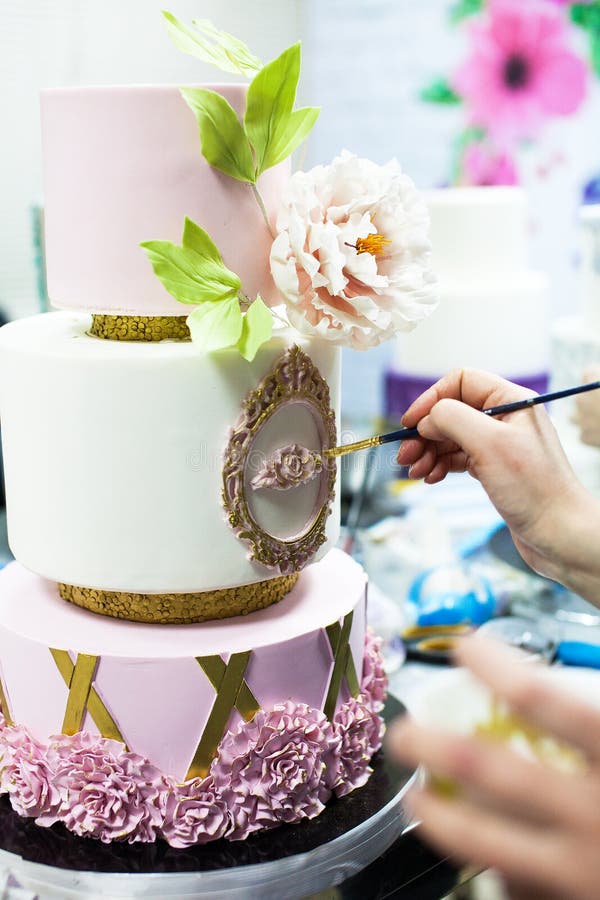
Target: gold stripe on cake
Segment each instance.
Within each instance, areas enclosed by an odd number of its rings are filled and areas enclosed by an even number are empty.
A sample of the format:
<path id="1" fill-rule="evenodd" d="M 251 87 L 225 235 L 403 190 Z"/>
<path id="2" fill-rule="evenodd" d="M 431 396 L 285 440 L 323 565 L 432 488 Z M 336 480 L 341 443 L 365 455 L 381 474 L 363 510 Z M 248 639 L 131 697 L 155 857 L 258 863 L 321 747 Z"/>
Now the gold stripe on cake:
<path id="1" fill-rule="evenodd" d="M 125 743 L 118 727 L 93 685 L 96 664 L 100 657 L 78 654 L 75 665 L 68 651 L 50 648 L 50 652 L 69 692 L 67 700 L 67 706 L 63 728 L 70 726 L 68 718 L 74 702 L 71 696 L 73 691 L 78 692 L 82 689 L 76 685 L 81 677 L 81 671 L 78 678 L 75 677 L 76 666 L 80 664 L 80 659 L 83 655 L 85 661 L 81 662 L 85 669 L 86 665 L 91 673 L 89 685 L 84 685 L 85 700 L 80 722 L 84 722 L 86 709 L 89 713 L 103 738 L 116 740 Z M 64 733 L 75 733 L 72 730 Z"/>
<path id="2" fill-rule="evenodd" d="M 239 693 L 244 685 L 252 698 L 252 708 L 245 710 L 242 714 L 247 722 L 259 711 L 260 706 L 247 687 L 245 680 L 245 675 L 252 651 L 245 651 L 231 654 L 228 662 L 224 664 L 216 684 L 209 678 L 217 693 L 208 719 L 186 776 L 186 780 L 199 777 L 204 778 L 208 773 L 212 761 L 216 754 L 219 745 L 234 707 L 240 711 Z M 204 662 L 213 663 L 215 658 L 199 659 L 198 663 L 204 669 Z"/>
<path id="3" fill-rule="evenodd" d="M 5 722 L 9 727 L 15 724 L 12 718 L 9 707 L 7 697 L 2 678 L 0 676 L 0 710 L 4 718 Z"/>
<path id="4" fill-rule="evenodd" d="M 187 624 L 248 614 L 279 602 L 294 586 L 299 576 L 299 572 L 241 586 L 196 593 L 149 594 L 107 591 L 64 584 L 58 584 L 60 596 L 65 600 L 100 615 L 139 622 L 161 624 Z"/>
<path id="5" fill-rule="evenodd" d="M 70 682 L 68 698 L 62 728 L 62 734 L 72 735 L 82 730 L 90 693 L 98 662 L 98 656 L 81 653 L 77 655 Z"/>
<path id="6" fill-rule="evenodd" d="M 149 316 L 94 314 L 89 334 L 106 340 L 148 342 L 158 342 L 164 340 L 190 340 L 190 333 L 185 316 Z"/>
<path id="7" fill-rule="evenodd" d="M 348 688 L 352 696 L 357 696 L 360 689 L 349 642 L 353 619 L 353 610 L 344 618 L 342 626 L 337 621 L 326 627 L 327 633 L 334 659 L 334 664 L 324 708 L 324 714 L 331 720 L 333 719 L 343 679 L 346 678 Z"/>

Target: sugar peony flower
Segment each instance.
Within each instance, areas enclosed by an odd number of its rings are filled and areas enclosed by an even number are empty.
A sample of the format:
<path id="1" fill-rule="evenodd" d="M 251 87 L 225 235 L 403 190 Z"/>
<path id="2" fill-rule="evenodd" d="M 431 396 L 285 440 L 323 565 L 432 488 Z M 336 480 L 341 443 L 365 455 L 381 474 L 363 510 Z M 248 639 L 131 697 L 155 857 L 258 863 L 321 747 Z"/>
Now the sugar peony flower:
<path id="1" fill-rule="evenodd" d="M 12 807 L 19 815 L 37 818 L 42 816 L 49 817 L 56 821 L 56 814 L 61 801 L 61 796 L 53 781 L 53 774 L 46 760 L 44 747 L 29 735 L 25 728 L 18 726 L 3 727 L 0 740 L 1 754 L 0 793 L 7 793 Z"/>
<path id="2" fill-rule="evenodd" d="M 385 726 L 382 719 L 372 707 L 365 695 L 361 694 L 356 698 L 352 698 L 336 711 L 333 722 L 334 730 L 340 739 L 339 767 L 333 786 L 336 796 L 342 797 L 365 784 L 372 773 L 369 763 L 374 754 L 381 748 Z"/>
<path id="3" fill-rule="evenodd" d="M 260 710 L 251 722 L 241 724 L 236 731 L 227 733 L 221 743 L 210 773 L 219 796 L 224 800 L 232 818 L 232 824 L 227 836 L 230 840 L 240 840 L 257 830 L 274 827 L 283 822 L 290 823 L 317 816 L 331 795 L 331 784 L 339 769 L 338 756 L 340 741 L 324 714 L 305 705 L 288 701 L 268 711 Z"/>
<path id="4" fill-rule="evenodd" d="M 94 837 L 106 843 L 116 840 L 151 842 L 155 840 L 160 826 L 163 822 L 169 784 L 160 771 L 139 755 L 126 751 L 119 742 L 82 732 L 72 736 L 59 735 L 52 740 L 47 752 L 47 760 L 54 773 L 54 783 L 61 794 L 59 817 L 69 830 L 80 836 Z M 41 819 L 38 824 L 53 824 Z"/>
<path id="5" fill-rule="evenodd" d="M 473 124 L 483 127 L 498 142 L 534 137 L 547 117 L 571 114 L 577 110 L 585 96 L 587 71 L 585 63 L 568 48 L 567 41 L 567 27 L 563 14 L 550 4 L 541 0 L 491 0 L 487 16 L 471 25 L 471 55 L 456 74 L 453 85 L 468 105 Z"/>
<path id="6" fill-rule="evenodd" d="M 205 843 L 222 838 L 230 826 L 230 820 L 226 804 L 217 796 L 211 779 L 197 779 L 173 787 L 167 799 L 165 811 L 165 820 L 161 830 L 163 838 L 173 847 L 182 848 Z"/>
<path id="7" fill-rule="evenodd" d="M 464 180 L 468 185 L 477 186 L 518 185 L 518 175 L 515 163 L 511 156 L 505 151 L 499 151 L 483 143 L 478 142 L 470 144 L 466 149 L 462 161 Z"/>
<path id="8" fill-rule="evenodd" d="M 433 275 L 430 266 L 427 208 L 412 181 L 403 173 L 395 159 L 383 167 L 345 152 L 328 166 L 318 166 L 308 172 L 295 172 L 289 183 L 277 224 L 278 234 L 271 249 L 271 272 L 284 301 L 291 324 L 301 332 L 358 349 L 373 347 L 394 336 L 397 332 L 410 330 L 433 310 L 436 300 Z"/>

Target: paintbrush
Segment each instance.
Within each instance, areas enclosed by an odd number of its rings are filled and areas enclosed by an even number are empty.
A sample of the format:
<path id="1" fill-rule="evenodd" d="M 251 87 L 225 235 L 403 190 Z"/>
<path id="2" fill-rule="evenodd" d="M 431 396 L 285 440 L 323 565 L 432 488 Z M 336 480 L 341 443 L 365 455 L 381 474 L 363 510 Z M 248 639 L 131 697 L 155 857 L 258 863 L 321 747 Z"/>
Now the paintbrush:
<path id="1" fill-rule="evenodd" d="M 558 391 L 534 396 L 530 398 L 480 410 L 484 414 L 490 416 L 497 416 L 530 408 L 539 404 L 545 404 L 560 399 L 600 388 L 600 380 L 590 383 Z M 340 457 L 350 453 L 383 445 L 388 443 L 399 442 L 412 438 L 420 437 L 417 427 L 404 428 L 387 433 L 373 436 L 359 441 L 323 450 L 323 457 L 328 458 Z"/>

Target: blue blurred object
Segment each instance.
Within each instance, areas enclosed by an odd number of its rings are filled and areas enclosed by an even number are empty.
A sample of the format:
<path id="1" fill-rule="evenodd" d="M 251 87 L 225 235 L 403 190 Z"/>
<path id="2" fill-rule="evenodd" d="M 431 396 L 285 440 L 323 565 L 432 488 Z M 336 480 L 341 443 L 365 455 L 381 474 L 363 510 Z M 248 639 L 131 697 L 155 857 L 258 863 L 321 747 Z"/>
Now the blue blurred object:
<path id="1" fill-rule="evenodd" d="M 600 173 L 584 185 L 583 194 L 583 204 L 600 204 Z"/>
<path id="2" fill-rule="evenodd" d="M 489 581 L 484 577 L 471 571 L 465 564 L 457 563 L 437 567 L 424 572 L 417 577 L 409 589 L 408 600 L 413 606 L 415 615 L 415 624 L 421 626 L 450 625 L 465 623 L 480 625 L 492 618 L 496 610 L 496 598 Z"/>
<path id="3" fill-rule="evenodd" d="M 586 643 L 578 641 L 560 641 L 556 647 L 555 658 L 565 665 L 586 667 L 600 669 L 600 646 L 590 643 Z"/>

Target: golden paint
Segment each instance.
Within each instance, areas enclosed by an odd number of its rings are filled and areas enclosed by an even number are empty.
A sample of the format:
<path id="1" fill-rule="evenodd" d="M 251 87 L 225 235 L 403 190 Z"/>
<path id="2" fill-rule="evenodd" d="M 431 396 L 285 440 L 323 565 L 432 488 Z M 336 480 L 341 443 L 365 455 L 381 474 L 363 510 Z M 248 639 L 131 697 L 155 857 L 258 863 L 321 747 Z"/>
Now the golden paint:
<path id="1" fill-rule="evenodd" d="M 89 334 L 93 336 L 108 340 L 142 342 L 158 342 L 164 340 L 190 341 L 190 335 L 185 316 L 143 316 L 94 314 Z"/>
<path id="2" fill-rule="evenodd" d="M 197 658 L 197 662 L 201 667 L 217 693 L 219 691 L 226 671 L 227 665 L 220 656 L 216 655 L 211 657 Z M 235 706 L 240 714 L 246 721 L 250 721 L 259 710 L 260 706 L 244 679 L 241 684 L 237 697 Z"/>
<path id="3" fill-rule="evenodd" d="M 6 693 L 2 678 L 0 676 L 0 705 L 2 714 L 7 725 L 12 726 L 15 724 L 11 716 Z"/>
<path id="4" fill-rule="evenodd" d="M 83 722 L 85 715 L 89 696 L 98 661 L 97 656 L 85 654 L 78 654 L 73 670 L 69 687 L 69 691 L 62 729 L 63 734 L 72 735 L 82 730 Z"/>
<path id="5" fill-rule="evenodd" d="M 334 716 L 343 678 L 345 677 L 352 696 L 357 696 L 360 691 L 360 687 L 349 643 L 350 636 L 353 619 L 353 611 L 344 618 L 342 626 L 335 622 L 328 626 L 326 630 L 334 657 L 334 665 L 324 707 L 324 714 L 331 720 Z"/>
<path id="6" fill-rule="evenodd" d="M 347 454 L 353 452 L 380 446 L 381 442 L 381 436 L 374 436 L 355 442 L 325 449 L 323 452 L 323 458 L 336 458 Z"/>
<path id="7" fill-rule="evenodd" d="M 240 653 L 232 654 L 224 668 L 215 699 L 209 716 L 186 776 L 186 780 L 207 775 L 233 709 L 238 707 L 240 690 L 244 681 L 245 672 L 251 655 L 251 650 Z M 204 669 L 203 663 L 208 662 L 208 666 L 214 676 L 214 657 L 196 659 L 200 666 Z M 253 714 L 258 711 L 259 707 L 255 700 L 256 709 Z"/>
<path id="8" fill-rule="evenodd" d="M 119 729 L 94 687 L 91 685 L 87 700 L 87 708 L 102 737 L 125 743 Z M 70 692 L 75 667 L 68 651 L 49 648 L 58 669 L 67 687 Z"/>
<path id="9" fill-rule="evenodd" d="M 143 594 L 124 592 L 114 592 L 63 584 L 58 585 L 60 596 L 65 600 L 88 610 L 105 616 L 139 622 L 161 624 L 185 624 L 245 615 L 279 602 L 294 586 L 298 578 L 297 572 L 287 575 L 236 587 L 197 593 Z"/>
<path id="10" fill-rule="evenodd" d="M 287 540 L 278 538 L 265 530 L 252 516 L 246 494 L 246 462 L 260 428 L 279 410 L 296 402 L 309 409 L 322 434 L 323 448 L 335 447 L 336 441 L 335 411 L 331 408 L 329 386 L 307 354 L 295 344 L 279 358 L 274 368 L 244 400 L 241 415 L 232 431 L 224 454 L 222 498 L 229 524 L 239 538 L 250 544 L 250 558 L 281 572 L 300 571 L 313 557 L 319 548 L 327 539 L 325 528 L 334 498 L 337 469 L 335 463 L 330 463 L 323 452 L 322 498 L 306 526 L 306 531 L 296 538 Z"/>

